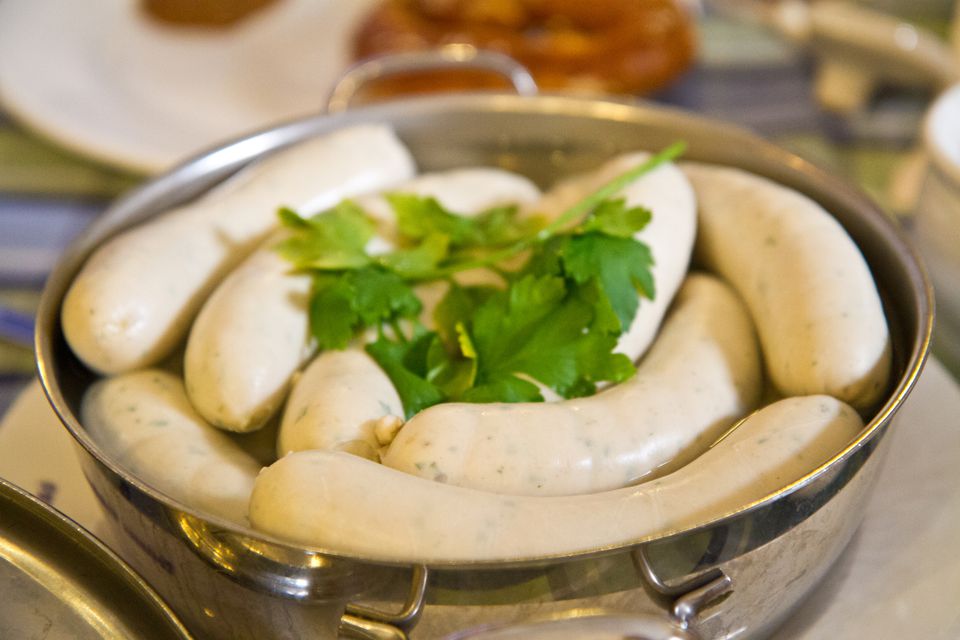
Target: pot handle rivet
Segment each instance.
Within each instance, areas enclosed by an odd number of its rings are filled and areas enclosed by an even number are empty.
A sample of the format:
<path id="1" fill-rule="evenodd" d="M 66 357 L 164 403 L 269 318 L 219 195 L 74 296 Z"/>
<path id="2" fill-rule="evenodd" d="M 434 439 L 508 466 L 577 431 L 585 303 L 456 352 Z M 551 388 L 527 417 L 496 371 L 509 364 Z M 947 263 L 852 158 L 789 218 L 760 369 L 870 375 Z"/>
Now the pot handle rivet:
<path id="1" fill-rule="evenodd" d="M 689 629 L 700 611 L 716 599 L 730 591 L 732 587 L 732 580 L 721 572 L 719 576 L 707 584 L 680 597 L 675 601 L 672 611 L 672 615 L 680 624 L 682 628 Z"/>

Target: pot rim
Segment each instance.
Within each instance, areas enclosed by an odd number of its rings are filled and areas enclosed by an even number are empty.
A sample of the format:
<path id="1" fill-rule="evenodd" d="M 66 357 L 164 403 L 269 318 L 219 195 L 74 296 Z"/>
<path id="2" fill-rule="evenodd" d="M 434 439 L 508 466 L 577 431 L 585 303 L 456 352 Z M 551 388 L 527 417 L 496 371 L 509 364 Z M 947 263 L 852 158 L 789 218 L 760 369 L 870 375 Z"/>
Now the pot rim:
<path id="1" fill-rule="evenodd" d="M 925 269 L 903 232 L 863 192 L 811 163 L 738 126 L 671 107 L 611 99 L 548 95 L 524 96 L 485 92 L 404 98 L 357 108 L 341 113 L 303 118 L 273 126 L 198 154 L 140 186 L 111 205 L 105 213 L 70 245 L 49 276 L 39 304 L 35 337 L 37 368 L 43 390 L 62 423 L 81 447 L 101 465 L 166 508 L 189 515 L 225 531 L 270 543 L 295 552 L 306 552 L 349 561 L 386 566 L 421 564 L 437 569 L 473 569 L 531 567 L 588 558 L 627 550 L 644 544 L 728 524 L 814 482 L 880 436 L 915 385 L 929 352 L 933 325 L 933 291 Z M 904 341 L 901 373 L 881 406 L 853 441 L 809 474 L 756 501 L 692 527 L 666 530 L 633 540 L 582 551 L 472 563 L 441 561 L 423 563 L 347 553 L 333 549 L 301 546 L 197 510 L 171 498 L 132 475 L 102 452 L 70 409 L 60 385 L 55 364 L 60 305 L 74 274 L 97 244 L 129 224 L 117 224 L 115 219 L 126 217 L 155 200 L 188 171 L 201 171 L 201 177 L 216 173 L 219 156 L 243 155 L 230 171 L 256 157 L 302 138 L 307 133 L 315 135 L 360 122 L 390 121 L 400 110 L 427 116 L 457 111 L 508 112 L 528 117 L 550 113 L 624 122 L 666 123 L 681 130 L 703 130 L 731 138 L 756 154 L 757 160 L 823 186 L 823 192 L 867 211 L 865 222 L 887 243 L 905 270 L 912 287 L 912 299 L 919 326 Z"/>

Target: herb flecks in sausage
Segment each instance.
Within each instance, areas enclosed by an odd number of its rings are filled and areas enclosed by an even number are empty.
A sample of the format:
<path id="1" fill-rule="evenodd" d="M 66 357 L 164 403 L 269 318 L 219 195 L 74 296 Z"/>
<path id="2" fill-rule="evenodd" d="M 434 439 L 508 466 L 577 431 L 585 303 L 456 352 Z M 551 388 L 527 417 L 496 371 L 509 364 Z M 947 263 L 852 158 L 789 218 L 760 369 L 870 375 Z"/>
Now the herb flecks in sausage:
<path id="1" fill-rule="evenodd" d="M 618 337 L 631 326 L 641 297 L 654 298 L 651 249 L 633 236 L 650 221 L 651 212 L 641 207 L 629 207 L 615 195 L 627 185 L 681 154 L 685 146 L 678 143 L 625 172 L 572 206 L 548 224 L 517 215 L 515 207 L 496 207 L 471 218 L 448 212 L 436 199 L 398 193 L 388 197 L 396 218 L 400 246 L 377 256 L 367 250 L 376 225 L 356 204 L 348 201 L 306 220 L 289 209 L 280 209 L 280 220 L 292 235 L 276 248 L 294 267 L 314 274 L 310 306 L 311 331 L 321 349 L 342 349 L 362 330 L 375 327 L 378 338 L 365 348 L 394 382 L 408 418 L 426 407 L 445 401 L 510 402 L 543 400 L 538 382 L 567 398 L 593 394 L 599 382 L 622 382 L 635 372 L 628 357 L 614 352 Z M 505 288 L 453 285 L 434 313 L 437 331 L 429 331 L 416 320 L 422 306 L 412 287 L 419 283 L 450 279 L 456 273 L 479 268 L 493 270 L 504 280 Z M 504 263 L 525 254 L 525 265 L 511 270 Z"/>

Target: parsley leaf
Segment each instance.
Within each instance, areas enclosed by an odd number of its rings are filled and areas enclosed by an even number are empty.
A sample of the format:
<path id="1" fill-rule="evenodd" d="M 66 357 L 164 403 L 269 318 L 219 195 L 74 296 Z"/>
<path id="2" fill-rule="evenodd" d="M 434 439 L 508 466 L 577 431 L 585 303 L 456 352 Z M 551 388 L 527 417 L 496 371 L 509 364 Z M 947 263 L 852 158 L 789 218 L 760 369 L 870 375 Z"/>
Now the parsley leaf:
<path id="1" fill-rule="evenodd" d="M 346 200 L 332 208 L 308 219 L 303 218 L 290 209 L 282 208 L 277 212 L 282 225 L 295 233 L 277 244 L 276 251 L 297 269 L 337 270 L 358 268 L 369 264 L 370 260 L 365 251 L 366 244 L 373 236 L 376 230 L 373 221 L 353 202 Z"/>
<path id="2" fill-rule="evenodd" d="M 343 277 L 353 288 L 352 306 L 365 326 L 375 326 L 381 322 L 387 322 L 398 317 L 414 317 L 420 312 L 422 305 L 410 286 L 397 274 L 377 268 L 367 268 L 350 272 Z"/>
<path id="3" fill-rule="evenodd" d="M 434 309 L 434 320 L 441 339 L 447 344 L 453 344 L 460 341 L 460 332 L 456 328 L 458 324 L 464 324 L 472 319 L 478 307 L 497 291 L 494 287 L 480 286 L 465 287 L 453 282 L 447 292 Z"/>
<path id="4" fill-rule="evenodd" d="M 398 317 L 415 317 L 423 306 L 410 287 L 400 276 L 376 267 L 365 267 L 337 276 L 324 272 L 314 278 L 314 289 L 309 308 L 311 331 L 321 349 L 341 349 L 346 347 L 357 332 L 366 327 L 394 321 Z"/>
<path id="5" fill-rule="evenodd" d="M 406 278 L 415 279 L 422 277 L 436 268 L 440 261 L 448 255 L 449 241 L 449 236 L 439 233 L 431 233 L 423 238 L 422 242 L 413 247 L 400 249 L 380 256 L 378 262 L 393 272 Z"/>
<path id="6" fill-rule="evenodd" d="M 475 310 L 470 327 L 476 349 L 481 353 L 481 376 L 498 373 L 514 373 L 515 371 L 502 371 L 499 365 L 504 362 L 509 370 L 510 359 L 516 356 L 532 338 L 539 328 L 542 321 L 558 308 L 565 294 L 565 286 L 562 278 L 550 275 L 540 276 L 528 275 L 515 282 L 507 290 L 495 292 L 485 303 Z"/>
<path id="7" fill-rule="evenodd" d="M 421 239 L 436 233 L 445 234 L 453 245 L 461 245 L 468 242 L 474 234 L 472 220 L 468 217 L 455 215 L 447 210 L 434 198 L 405 193 L 393 193 L 385 196 L 396 214 L 398 228 L 401 235 L 409 239 Z"/>
<path id="8" fill-rule="evenodd" d="M 515 206 L 494 207 L 471 217 L 456 215 L 433 198 L 397 193 L 386 196 L 397 218 L 398 248 L 373 257 L 366 251 L 377 225 L 354 202 L 346 201 L 316 216 L 304 218 L 287 208 L 277 214 L 288 235 L 275 248 L 295 269 L 313 273 L 313 289 L 309 305 L 310 330 L 320 348 L 345 348 L 362 330 L 376 326 L 378 338 L 364 347 L 391 379 L 400 396 L 407 417 L 442 401 L 510 402 L 542 400 L 540 384 L 552 388 L 564 398 L 594 393 L 599 382 L 621 382 L 636 372 L 628 357 L 613 352 L 619 336 L 630 327 L 641 298 L 655 296 L 650 249 L 634 236 L 650 222 L 651 212 L 642 207 L 630 207 L 616 195 L 625 185 L 682 153 L 683 145 L 677 143 L 624 172 L 547 223 L 530 216 L 519 216 Z M 426 331 L 416 320 L 422 306 L 412 287 L 417 283 L 449 279 L 451 286 L 434 310 L 435 331 Z M 450 276 L 475 267 L 496 270 L 507 287 L 459 286 Z M 504 264 L 525 252 L 529 255 L 523 268 L 510 272 Z"/>
<path id="9" fill-rule="evenodd" d="M 646 245 L 633 239 L 607 235 L 596 232 L 589 233 L 570 237 L 560 253 L 565 270 L 577 283 L 582 284 L 593 278 L 597 279 L 620 323 L 621 331 L 627 331 L 639 306 L 638 294 L 652 300 L 655 294 L 654 283 L 650 268 L 654 263 L 649 249 Z"/>
<path id="10" fill-rule="evenodd" d="M 507 375 L 474 387 L 466 392 L 461 400 L 465 402 L 481 403 L 496 402 L 541 402 L 543 398 L 538 387 L 532 382 L 513 375 Z"/>
<path id="11" fill-rule="evenodd" d="M 450 246 L 455 248 L 476 247 L 492 247 L 508 245 L 535 233 L 543 227 L 543 218 L 532 216 L 521 218 L 517 207 L 512 205 L 492 207 L 473 216 L 462 216 L 451 212 L 434 198 L 394 192 L 386 197 L 397 217 L 398 228 L 402 236 L 408 240 L 424 239 L 433 234 L 442 234 L 448 237 Z"/>
<path id="12" fill-rule="evenodd" d="M 648 224 L 652 216 L 650 210 L 640 206 L 627 208 L 624 198 L 602 201 L 587 218 L 581 226 L 579 233 L 598 231 L 606 235 L 624 238 L 631 238 Z"/>
<path id="13" fill-rule="evenodd" d="M 552 388 L 563 396 L 582 395 L 585 389 L 594 390 L 596 382 L 602 380 L 620 381 L 633 374 L 633 366 L 625 356 L 611 353 L 618 334 L 599 329 L 595 321 L 595 311 L 587 298 L 570 291 L 564 280 L 555 276 L 525 275 L 506 291 L 491 298 L 477 310 L 470 329 L 478 356 L 478 386 L 500 383 L 524 374 Z"/>
<path id="14" fill-rule="evenodd" d="M 450 350 L 438 336 L 431 344 L 427 354 L 427 380 L 441 389 L 448 398 L 459 399 L 470 389 L 475 385 L 478 368 L 477 363 L 477 353 L 463 324 L 458 322 L 455 326 L 457 336 L 455 352 L 451 354 Z"/>
<path id="15" fill-rule="evenodd" d="M 448 399 L 437 386 L 426 380 L 426 355 L 429 351 L 429 345 L 437 335 L 432 332 L 426 332 L 408 342 L 397 342 L 390 340 L 381 334 L 377 340 L 366 345 L 365 349 L 391 379 L 401 399 L 407 420 L 423 409 Z"/>
<path id="16" fill-rule="evenodd" d="M 352 287 L 344 280 L 340 280 L 326 276 L 321 276 L 314 279 L 314 290 L 309 303 L 309 322 L 311 331 L 320 349 L 344 349 L 353 338 L 358 321 L 358 316 L 352 307 L 351 300 L 353 292 Z"/>
<path id="17" fill-rule="evenodd" d="M 520 241 L 537 233 L 545 226 L 545 219 L 541 216 L 532 215 L 520 218 L 518 208 L 514 206 L 499 206 L 488 209 L 471 219 L 477 231 L 477 244 L 485 246 L 504 246 Z"/>

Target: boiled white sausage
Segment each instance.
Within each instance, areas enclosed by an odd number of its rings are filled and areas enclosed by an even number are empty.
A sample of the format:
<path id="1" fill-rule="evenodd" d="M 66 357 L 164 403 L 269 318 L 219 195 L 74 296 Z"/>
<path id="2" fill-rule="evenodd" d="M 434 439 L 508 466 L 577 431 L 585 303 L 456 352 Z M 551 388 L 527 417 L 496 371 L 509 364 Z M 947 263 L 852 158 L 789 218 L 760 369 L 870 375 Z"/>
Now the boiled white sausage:
<path id="1" fill-rule="evenodd" d="M 278 152 L 249 167 L 200 198 L 112 238 L 98 248 L 81 269 L 63 301 L 62 322 L 65 336 L 75 354 L 90 368 L 100 373 L 112 374 L 152 365 L 166 356 L 184 337 L 196 312 L 217 282 L 260 242 L 275 225 L 278 206 L 291 206 L 306 214 L 329 207 L 344 198 L 392 186 L 410 177 L 415 169 L 409 153 L 389 128 L 379 125 L 361 125 L 316 138 Z"/>
<path id="2" fill-rule="evenodd" d="M 737 289 L 755 318 L 768 372 L 774 385 L 784 395 L 829 394 L 864 410 L 877 402 L 886 391 L 891 365 L 890 336 L 879 295 L 868 266 L 859 249 L 835 218 L 815 202 L 800 193 L 759 176 L 735 169 L 686 163 L 683 167 L 698 195 L 700 219 L 696 257 L 708 269 L 721 275 Z"/>
<path id="3" fill-rule="evenodd" d="M 670 475 L 643 484 L 597 494 L 561 497 L 507 496 L 431 482 L 342 452 L 307 451 L 291 454 L 265 469 L 257 479 L 250 505 L 250 519 L 256 529 L 291 542 L 336 553 L 353 554 L 372 560 L 403 562 L 496 562 L 579 553 L 629 543 L 666 530 L 679 530 L 710 522 L 761 500 L 800 479 L 837 454 L 862 428 L 862 420 L 852 408 L 828 396 L 810 396 L 779 401 L 750 416 L 732 433 L 699 458 Z"/>
<path id="4" fill-rule="evenodd" d="M 137 478 L 191 508 L 210 513 L 242 525 L 247 524 L 247 507 L 254 480 L 261 467 L 253 458 L 227 436 L 203 421 L 189 403 L 180 378 L 159 369 L 147 369 L 102 380 L 91 386 L 83 399 L 81 413 L 83 424 L 104 452 Z"/>
<path id="5" fill-rule="evenodd" d="M 703 452 L 720 433 L 758 405 L 762 387 L 760 357 L 752 322 L 738 297 L 721 280 L 702 274 L 688 276 L 658 337 L 633 378 L 590 397 L 551 403 L 478 404 L 454 403 L 437 405 L 420 412 L 404 425 L 383 458 L 384 465 L 441 482 L 499 493 L 519 495 L 563 495 L 594 492 L 620 487 L 686 462 Z"/>

